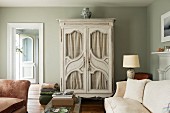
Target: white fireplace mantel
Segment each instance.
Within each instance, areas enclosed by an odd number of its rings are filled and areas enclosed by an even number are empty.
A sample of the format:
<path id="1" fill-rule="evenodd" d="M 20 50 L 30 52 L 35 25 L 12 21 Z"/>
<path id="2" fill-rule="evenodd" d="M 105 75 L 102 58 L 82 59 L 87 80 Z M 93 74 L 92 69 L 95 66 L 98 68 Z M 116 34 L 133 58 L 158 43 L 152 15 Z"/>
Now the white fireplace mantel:
<path id="1" fill-rule="evenodd" d="M 170 52 L 169 51 L 167 52 L 151 52 L 151 54 L 155 54 L 161 56 L 165 56 L 169 57 L 170 56 Z"/>
<path id="2" fill-rule="evenodd" d="M 170 52 L 169 51 L 167 52 L 152 52 L 151 54 L 155 55 L 153 54 L 155 54 L 159 56 L 159 67 L 158 71 L 159 75 L 159 80 L 169 80 L 170 78 Z"/>

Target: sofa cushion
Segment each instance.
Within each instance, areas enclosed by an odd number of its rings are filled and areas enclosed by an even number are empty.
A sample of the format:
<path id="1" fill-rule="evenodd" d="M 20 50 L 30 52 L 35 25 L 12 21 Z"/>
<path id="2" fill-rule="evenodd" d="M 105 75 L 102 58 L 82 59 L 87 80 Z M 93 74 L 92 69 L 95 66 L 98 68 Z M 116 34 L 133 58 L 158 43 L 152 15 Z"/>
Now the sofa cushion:
<path id="1" fill-rule="evenodd" d="M 170 108 L 168 108 L 168 104 L 170 104 L 170 80 L 165 80 L 161 81 L 153 81 L 146 84 L 144 92 L 143 103 L 151 112 L 156 113 L 168 113 L 170 112 Z"/>
<path id="2" fill-rule="evenodd" d="M 143 99 L 143 94 L 146 82 L 147 82 L 147 79 L 140 80 L 128 79 L 127 81 L 125 93 L 124 98 L 127 98 L 136 100 L 142 103 Z"/>
<path id="3" fill-rule="evenodd" d="M 119 81 L 121 82 L 116 82 L 117 88 L 116 87 L 116 91 L 114 95 L 114 96 L 121 97 L 123 97 L 125 93 L 127 81 Z"/>
<path id="4" fill-rule="evenodd" d="M 0 97 L 0 104 L 1 108 L 0 106 L 0 112 L 3 113 L 11 113 L 18 109 L 22 108 L 24 105 L 24 100 L 23 99 L 13 98 L 4 97 Z"/>
<path id="5" fill-rule="evenodd" d="M 108 98 L 105 98 L 105 107 L 106 113 L 150 113 L 141 103 L 135 100 L 131 99 L 124 98 L 120 97 L 112 97 Z"/>

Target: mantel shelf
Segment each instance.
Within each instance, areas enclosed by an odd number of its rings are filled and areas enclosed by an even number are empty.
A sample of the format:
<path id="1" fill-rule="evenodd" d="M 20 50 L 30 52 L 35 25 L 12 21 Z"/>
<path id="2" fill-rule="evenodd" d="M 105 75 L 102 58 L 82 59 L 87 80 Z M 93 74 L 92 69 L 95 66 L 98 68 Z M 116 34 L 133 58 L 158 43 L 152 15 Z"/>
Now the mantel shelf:
<path id="1" fill-rule="evenodd" d="M 155 54 L 161 56 L 170 56 L 170 51 L 166 51 L 168 52 L 151 52 L 151 54 Z"/>

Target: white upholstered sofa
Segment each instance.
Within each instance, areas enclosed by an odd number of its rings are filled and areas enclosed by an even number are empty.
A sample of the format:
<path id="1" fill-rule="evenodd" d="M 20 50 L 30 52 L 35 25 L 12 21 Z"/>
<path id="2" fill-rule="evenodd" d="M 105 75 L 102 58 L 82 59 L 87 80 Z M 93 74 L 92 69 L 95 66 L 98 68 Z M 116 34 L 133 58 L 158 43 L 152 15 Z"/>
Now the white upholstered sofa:
<path id="1" fill-rule="evenodd" d="M 113 97 L 105 98 L 105 103 L 104 101 L 106 113 L 170 113 L 170 80 L 156 81 L 149 81 L 145 79 L 145 84 L 143 81 L 144 86 L 140 85 L 142 84 L 137 84 L 141 82 L 142 81 L 129 79 L 127 81 L 117 82 L 117 87 L 115 95 Z M 138 88 L 142 86 L 144 88 Z"/>

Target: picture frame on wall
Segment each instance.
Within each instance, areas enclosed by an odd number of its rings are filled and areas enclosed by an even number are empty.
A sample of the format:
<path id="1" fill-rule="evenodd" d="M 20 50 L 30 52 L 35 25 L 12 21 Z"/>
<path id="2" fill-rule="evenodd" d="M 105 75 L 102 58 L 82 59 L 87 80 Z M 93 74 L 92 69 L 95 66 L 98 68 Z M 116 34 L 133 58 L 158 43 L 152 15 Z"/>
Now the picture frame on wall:
<path id="1" fill-rule="evenodd" d="M 162 15 L 161 16 L 161 42 L 165 42 L 170 41 L 170 11 L 166 13 Z"/>

